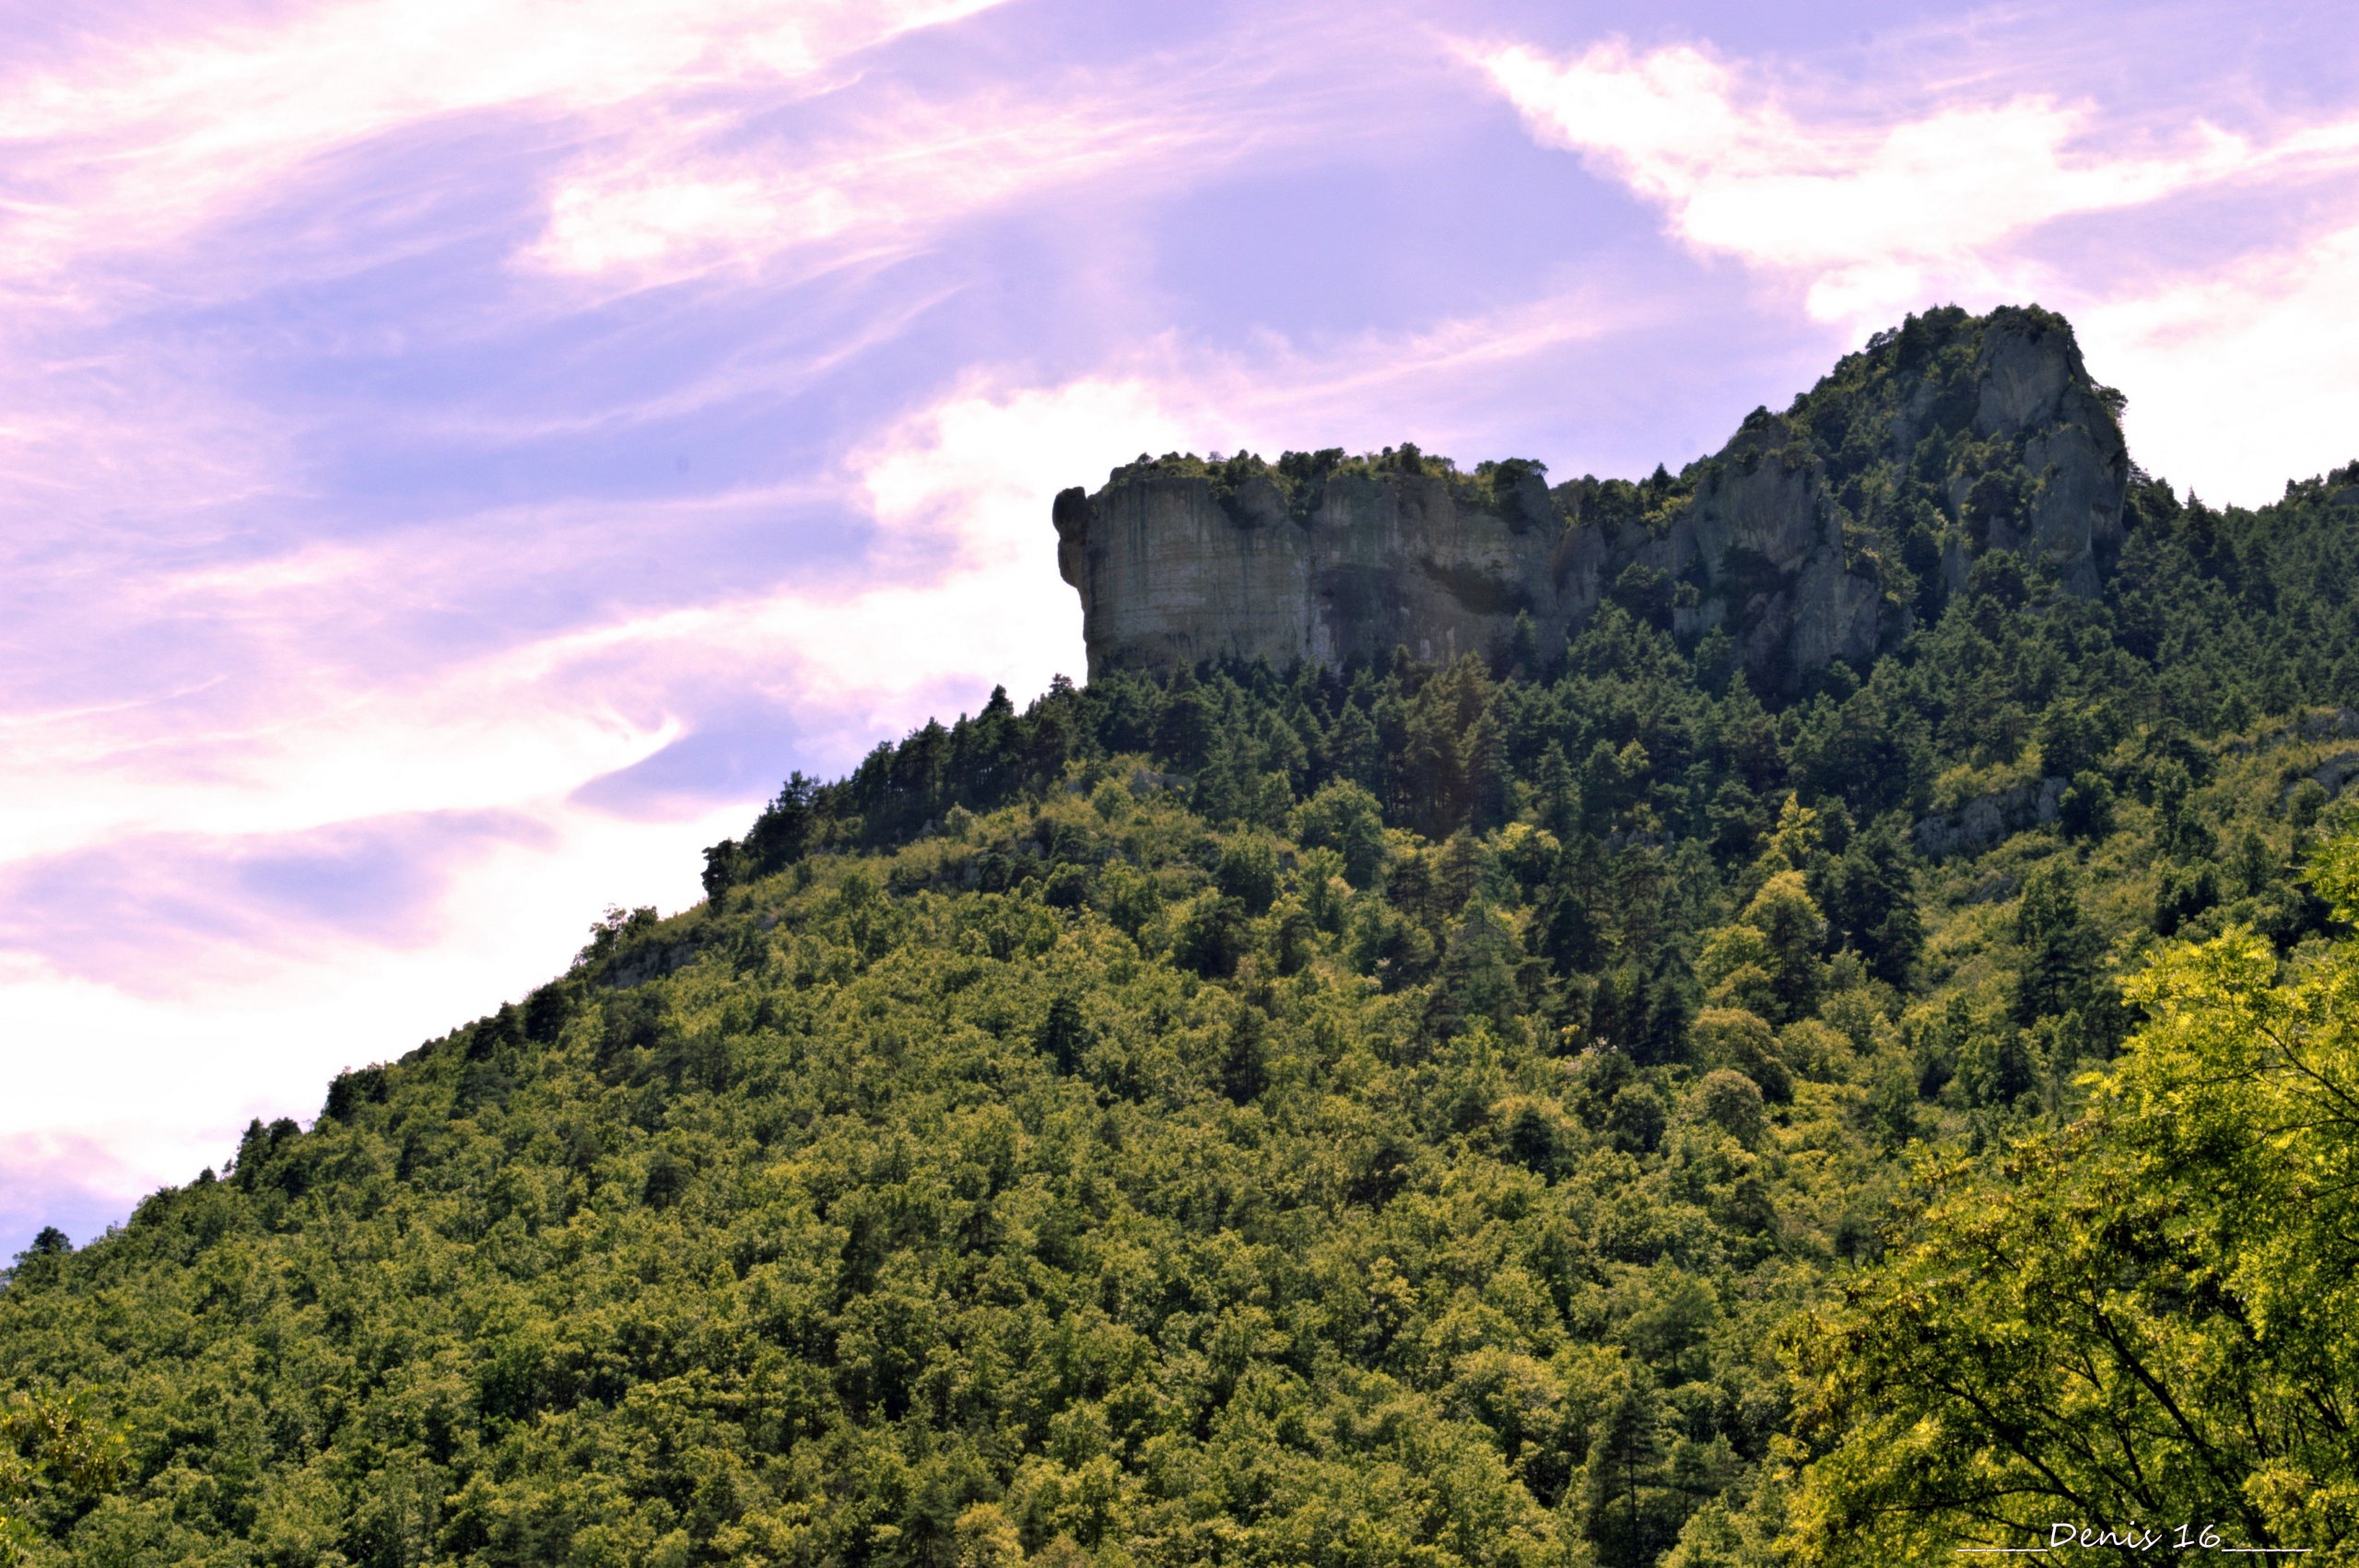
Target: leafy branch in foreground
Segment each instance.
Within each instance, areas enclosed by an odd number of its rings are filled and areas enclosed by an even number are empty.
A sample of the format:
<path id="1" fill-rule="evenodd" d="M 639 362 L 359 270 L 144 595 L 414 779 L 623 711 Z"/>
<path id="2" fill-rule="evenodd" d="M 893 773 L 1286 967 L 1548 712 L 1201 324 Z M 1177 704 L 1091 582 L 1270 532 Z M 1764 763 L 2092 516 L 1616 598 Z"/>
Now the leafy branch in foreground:
<path id="1" fill-rule="evenodd" d="M 2093 1107 L 2073 1124 L 2019 1141 L 1992 1172 L 1955 1160 L 1927 1171 L 1928 1197 L 1908 1245 L 1802 1325 L 1793 1340 L 1802 1376 L 1798 1416 L 1823 1453 L 1805 1474 L 1786 1542 L 1805 1563 L 1936 1562 L 1966 1542 L 2023 1546 L 2062 1519 L 2108 1526 L 2216 1522 L 2244 1546 L 2330 1548 L 2359 1536 L 2359 1451 L 2351 1397 L 2359 1378 L 2359 940 L 2347 935 L 2286 967 L 2261 936 L 2238 928 L 2169 950 L 2125 989 L 2149 1019 L 2115 1071 L 2095 1077 Z M 2312 883 L 2343 923 L 2359 919 L 2359 835 L 2333 840 L 2314 861 Z"/>

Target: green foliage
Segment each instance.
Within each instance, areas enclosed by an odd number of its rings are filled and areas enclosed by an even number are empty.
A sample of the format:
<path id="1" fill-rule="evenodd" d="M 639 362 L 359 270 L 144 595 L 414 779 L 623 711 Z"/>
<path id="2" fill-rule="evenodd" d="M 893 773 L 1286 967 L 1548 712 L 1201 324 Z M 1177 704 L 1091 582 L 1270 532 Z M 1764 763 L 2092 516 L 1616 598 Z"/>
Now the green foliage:
<path id="1" fill-rule="evenodd" d="M 2017 939 L 2025 952 L 2013 996 L 2013 1019 L 2021 1027 L 2085 1007 L 2094 1000 L 2102 937 L 2083 912 L 2069 869 L 2052 862 L 2035 870 L 2025 883 L 2017 918 Z"/>
<path id="2" fill-rule="evenodd" d="M 1333 848 L 1342 858 L 1342 873 L 1356 889 L 1373 888 L 1382 867 L 1385 849 L 1381 807 L 1374 796 L 1346 777 L 1322 787 L 1297 809 L 1294 820 L 1294 837 L 1308 848 Z"/>
<path id="3" fill-rule="evenodd" d="M 1574 981 L 1528 956 L 1529 906 L 1505 842 L 1398 840 L 1402 903 L 1343 882 L 1337 851 L 1209 829 L 1168 791 L 1147 791 L 1110 825 L 1096 790 L 1057 791 L 875 858 L 820 855 L 686 918 L 640 929 L 624 917 L 565 979 L 394 1064 L 342 1078 L 315 1127 L 256 1126 L 227 1178 L 161 1194 L 93 1248 L 27 1258 L 0 1303 L 8 1364 L 33 1375 L 86 1373 L 133 1430 L 123 1486 L 41 1520 L 43 1542 L 91 1559 L 911 1562 L 1304 1560 L 1539 1562 L 1656 1550 L 1766 1454 L 1781 1378 L 1761 1350 L 1815 1247 L 1787 1143 L 1841 1134 L 1824 1121 L 1769 1117 L 1748 1080 L 1703 1084 L 1694 1119 L 1671 1115 L 1684 1071 L 1566 1057 Z M 1377 917 L 1439 933 L 1434 976 L 1390 993 L 1356 969 L 1352 925 Z M 1111 917 L 1116 871 L 1167 890 L 1132 931 Z M 1536 887 L 1552 883 L 1555 848 L 1525 825 L 1511 856 Z M 1309 918 L 1309 882 L 1344 906 L 1332 928 Z M 1088 871 L 1086 897 L 1050 902 L 1064 869 Z"/>
<path id="4" fill-rule="evenodd" d="M 2129 987 L 2148 1018 L 2082 1118 L 2014 1142 L 1995 1166 L 1953 1160 L 1931 1168 L 1908 1246 L 1796 1333 L 1805 1380 L 1801 1414 L 1825 1452 L 1807 1471 L 1789 1544 L 1803 1562 L 1942 1562 L 1960 1544 L 2041 1544 L 2052 1520 L 2212 1522 L 2231 1546 L 2334 1552 L 2359 1538 L 2359 1448 L 2352 1444 L 2350 1399 L 2359 1385 L 2359 940 L 2345 936 L 2289 974 L 2265 937 L 2241 928 L 2165 952 Z M 2359 837 L 2343 837 L 2320 853 L 2313 874 L 2341 920 L 2359 914 Z"/>
<path id="5" fill-rule="evenodd" d="M 123 1435 L 94 1412 L 94 1401 L 86 1392 L 62 1397 L 48 1390 L 18 1390 L 0 1398 L 0 1565 L 25 1562 L 49 1537 L 83 1515 L 122 1479 L 126 1444 Z M 16 1279 L 39 1279 L 49 1270 L 49 1261 L 67 1252 L 63 1235 L 48 1227 L 17 1261 Z"/>
<path id="6" fill-rule="evenodd" d="M 2059 825 L 2067 837 L 2081 840 L 2099 840 L 2110 836 L 2115 826 L 2115 795 L 2110 782 L 2100 775 L 2083 771 L 2074 774 L 2060 799 Z"/>
<path id="7" fill-rule="evenodd" d="M 1885 657 L 1756 692 L 1725 628 L 1680 635 L 1690 579 L 1625 573 L 1570 642 L 1426 664 L 1119 673 L 919 729 L 833 782 L 792 776 L 743 837 L 708 850 L 703 907 L 607 913 L 567 974 L 406 1057 L 338 1076 L 315 1123 L 254 1123 L 226 1174 L 160 1193 L 87 1248 L 37 1242 L 0 1289 L 0 1378 L 21 1411 L 1 1505 L 36 1562 L 1743 1563 L 1948 1559 L 1962 1532 L 2074 1509 L 2194 1509 L 2281 1541 L 2342 1543 L 2351 1535 L 2350 1033 L 2359 856 L 2336 796 L 2356 770 L 2342 697 L 2359 686 L 2350 468 L 2257 511 L 2210 509 L 2139 474 L 2101 595 L 2074 598 L 2004 544 L 2036 479 L 2008 444 L 1972 437 L 1969 389 L 1987 322 L 1937 310 L 1878 338 L 1790 410 L 1766 462 L 1825 462 L 1844 537 L 1916 629 Z M 1537 464 L 1455 465 L 1410 448 L 1140 462 L 1243 507 L 1267 484 L 1300 517 L 1328 483 L 1413 472 L 1536 525 Z M 1586 524 L 1667 528 L 1703 473 L 1558 487 Z"/>

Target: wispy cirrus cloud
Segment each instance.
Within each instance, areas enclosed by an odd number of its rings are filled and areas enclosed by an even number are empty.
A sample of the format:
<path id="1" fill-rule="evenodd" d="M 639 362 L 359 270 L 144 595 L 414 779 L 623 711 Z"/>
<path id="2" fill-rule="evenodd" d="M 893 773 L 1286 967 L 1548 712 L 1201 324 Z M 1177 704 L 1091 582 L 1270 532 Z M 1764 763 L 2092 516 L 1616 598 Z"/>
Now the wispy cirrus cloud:
<path id="1" fill-rule="evenodd" d="M 691 413 L 683 388 L 528 411 L 467 372 L 499 343 L 581 311 L 584 301 L 529 299 L 496 267 L 486 279 L 457 252 L 358 322 L 354 281 L 469 244 L 477 227 L 527 235 L 546 221 L 545 189 L 523 171 L 560 166 L 585 144 L 677 118 L 700 97 L 778 106 L 842 85 L 864 51 L 994 7 L 1000 0 L 806 0 L 784 6 L 722 0 L 552 5 L 540 0 L 329 0 L 329 4 L 149 8 L 135 26 L 76 28 L 0 63 L 0 605 L 24 636 L 0 698 L 12 710 L 145 704 L 152 720 L 183 712 L 178 694 L 209 689 L 208 719 L 242 672 L 268 662 L 280 694 L 306 689 L 289 671 L 350 664 L 342 635 L 298 648 L 319 595 L 299 582 L 229 607 L 199 603 L 189 584 L 295 552 L 317 565 L 321 537 L 348 531 L 350 499 L 321 464 L 347 440 L 382 450 L 405 427 L 400 402 L 355 386 L 391 365 L 440 357 L 456 397 L 419 389 L 437 410 L 473 406 L 478 450 L 492 434 L 487 410 L 552 430 Z M 771 393 L 886 337 L 924 308 L 905 298 L 877 310 L 847 346 L 776 345 L 746 366 Z M 457 156 L 428 141 L 405 158 L 400 147 L 464 123 L 478 134 Z M 362 619 L 378 623 L 415 568 L 384 576 Z M 144 641 L 172 644 L 177 664 L 128 658 Z M 313 366 L 354 366 L 323 386 Z M 365 225 L 338 210 L 357 203 L 374 210 Z M 467 193 L 447 212 L 439 193 Z"/>
<path id="2" fill-rule="evenodd" d="M 818 128 L 774 124 L 759 95 L 706 95 L 692 114 L 643 118 L 624 135 L 599 140 L 549 185 L 546 227 L 518 260 L 548 274 L 649 285 L 724 269 L 747 275 L 791 257 L 811 267 L 851 257 L 909 254 L 959 225 L 1025 200 L 1062 199 L 1082 185 L 1147 177 L 1199 181 L 1250 152 L 1270 152 L 1316 135 L 1325 95 L 1296 84 L 1273 92 L 1274 67 L 1201 49 L 1153 64 L 1074 70 L 1060 80 L 935 97 L 892 89 Z"/>
<path id="3" fill-rule="evenodd" d="M 0 143 L 10 172 L 0 185 L 0 291 L 35 293 L 52 303 L 88 297 L 76 263 L 173 241 L 274 191 L 320 155 L 403 128 L 476 112 L 579 116 L 756 80 L 780 83 L 814 78 L 849 56 L 901 34 L 983 11 L 1001 0 L 807 0 L 787 6 L 745 0 L 565 3 L 549 0 L 348 0 L 296 13 L 260 6 L 212 16 L 206 26 L 131 44 L 94 32 L 81 46 L 30 59 L 0 77 Z"/>
<path id="4" fill-rule="evenodd" d="M 123 835 L 61 854 L 11 859 L 0 865 L 0 950 L 44 961 L 55 972 L 147 996 L 185 995 L 194 974 L 215 986 L 241 975 L 266 979 L 291 957 L 330 961 L 352 942 L 414 950 L 434 940 L 441 898 L 466 863 L 503 845 L 553 848 L 548 824 L 526 812 L 433 812 L 339 822 L 319 828 L 218 834 L 166 830 Z"/>
<path id="5" fill-rule="evenodd" d="M 675 280 L 718 268 L 750 269 L 788 255 L 899 253 L 914 248 L 957 222 L 1011 201 L 1226 144 L 1232 151 L 1251 142 L 1254 128 L 1205 112 L 1185 112 L 1170 94 L 1113 85 L 1086 99 L 989 97 L 951 105 L 910 100 L 858 126 L 830 133 L 826 146 L 723 146 L 734 127 L 706 122 L 662 137 L 641 135 L 624 152 L 594 155 L 554 182 L 546 228 L 520 259 L 558 275 L 621 276 L 638 284 Z"/>

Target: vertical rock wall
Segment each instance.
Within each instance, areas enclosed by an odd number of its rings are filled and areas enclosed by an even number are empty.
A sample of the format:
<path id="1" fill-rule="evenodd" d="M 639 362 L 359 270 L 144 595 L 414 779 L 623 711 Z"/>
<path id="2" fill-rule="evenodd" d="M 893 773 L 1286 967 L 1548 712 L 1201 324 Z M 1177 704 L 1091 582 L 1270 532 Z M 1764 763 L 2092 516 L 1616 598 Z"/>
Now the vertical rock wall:
<path id="1" fill-rule="evenodd" d="M 1238 482 L 1200 463 L 1133 464 L 1094 495 L 1071 488 L 1055 500 L 1061 574 L 1082 596 L 1089 671 L 1168 669 L 1209 659 L 1265 660 L 1276 666 L 1389 657 L 1397 646 L 1428 661 L 1502 649 L 1525 616 L 1541 648 L 1557 647 L 1626 580 L 1660 587 L 1661 624 L 1686 640 L 1724 626 L 1756 681 L 1786 688 L 1835 658 L 1862 661 L 1907 633 L 1914 613 L 1895 541 L 1872 525 L 1890 497 L 1852 497 L 1865 520 L 1839 502 L 1808 427 L 1760 412 L 1719 453 L 1690 469 L 1675 498 L 1642 519 L 1607 516 L 1595 480 L 1545 487 L 1534 472 L 1497 484 L 1397 465 L 1354 463 L 1309 478 L 1257 471 Z M 1938 569 L 1961 582 L 1975 555 L 2006 549 L 2048 568 L 2070 591 L 2092 594 L 2118 536 L 2129 463 L 2119 432 L 2060 320 L 2033 310 L 1978 321 L 1973 361 L 1943 380 L 1874 369 L 1884 401 L 1852 421 L 1850 439 L 1906 464 L 1934 437 L 1975 456 L 1945 481 L 1948 524 Z"/>

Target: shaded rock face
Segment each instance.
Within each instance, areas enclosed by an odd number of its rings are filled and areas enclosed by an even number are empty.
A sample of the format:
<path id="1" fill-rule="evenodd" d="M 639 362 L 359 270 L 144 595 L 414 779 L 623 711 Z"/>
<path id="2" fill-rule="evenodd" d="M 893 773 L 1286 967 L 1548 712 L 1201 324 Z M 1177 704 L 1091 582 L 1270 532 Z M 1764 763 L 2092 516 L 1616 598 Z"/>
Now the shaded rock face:
<path id="1" fill-rule="evenodd" d="M 1993 532 L 1992 547 L 2016 549 L 2054 568 L 2072 592 L 2092 596 L 2099 586 L 2098 555 L 2118 544 L 2130 464 L 2120 430 L 2095 396 L 2070 333 L 2060 326 L 2013 321 L 1994 324 L 1982 344 L 1973 431 L 2017 442 L 2025 465 L 2039 481 L 2019 538 Z"/>
<path id="2" fill-rule="evenodd" d="M 1466 651 L 1487 653 L 1508 634 L 1519 611 L 1552 626 L 1564 623 L 1550 566 L 1555 516 L 1543 488 L 1536 499 L 1537 520 L 1462 509 L 1442 478 L 1426 475 L 1340 474 L 1329 478 L 1307 515 L 1293 515 L 1269 481 L 1250 482 L 1224 503 L 1204 477 L 1148 478 L 1112 485 L 1094 497 L 1067 490 L 1056 504 L 1061 574 L 1081 592 L 1090 670 L 1180 667 L 1208 658 L 1266 659 L 1275 665 L 1385 657 L 1399 644 L 1421 659 L 1442 661 Z"/>
<path id="3" fill-rule="evenodd" d="M 2057 822 L 2067 779 L 2047 776 L 2036 785 L 2027 783 L 1969 802 L 1955 812 L 1926 818 L 1916 825 L 1915 840 L 1919 854 L 1930 860 L 1943 859 L 1964 851 L 1977 851 L 1990 847 L 2016 832 Z"/>
<path id="4" fill-rule="evenodd" d="M 1793 673 L 1820 667 L 1833 658 L 1863 659 L 1872 655 L 1885 637 L 1905 630 L 1897 606 L 1888 617 L 1882 583 L 1872 566 L 1847 567 L 1840 521 L 1828 497 L 1823 467 L 1813 457 L 1799 456 L 1788 421 L 1772 417 L 1739 433 L 1706 468 L 1690 508 L 1672 523 L 1669 535 L 1683 550 L 1692 550 L 1701 569 L 1708 619 L 1728 621 L 1747 670 L 1779 685 Z"/>
<path id="5" fill-rule="evenodd" d="M 1762 411 L 1716 455 L 1692 467 L 1672 497 L 1642 517 L 1607 504 L 1609 486 L 1586 479 L 1548 488 L 1532 470 L 1478 485 L 1461 474 L 1360 462 L 1315 474 L 1231 476 L 1201 464 L 1133 464 L 1094 495 L 1070 488 L 1054 504 L 1061 575 L 1081 594 L 1089 672 L 1173 668 L 1209 659 L 1265 660 L 1274 666 L 1388 658 L 1398 647 L 1426 661 L 1503 651 L 1525 616 L 1538 649 L 1556 648 L 1614 598 L 1689 642 L 1722 627 L 1757 685 L 1789 691 L 1835 658 L 1862 662 L 1906 635 L 1914 621 L 1907 574 L 1840 502 L 1806 428 Z M 1970 472 L 1951 474 L 1943 509 L 1952 523 L 1934 567 L 1953 591 L 1965 584 L 1975 554 L 2005 549 L 2048 567 L 2070 592 L 2093 594 L 2118 538 L 2130 463 L 2118 431 L 2061 320 L 2031 310 L 1989 317 L 1965 382 L 1921 378 L 1874 416 L 1874 444 L 1904 463 L 1931 436 L 2007 462 L 2006 505 L 1994 509 Z"/>

